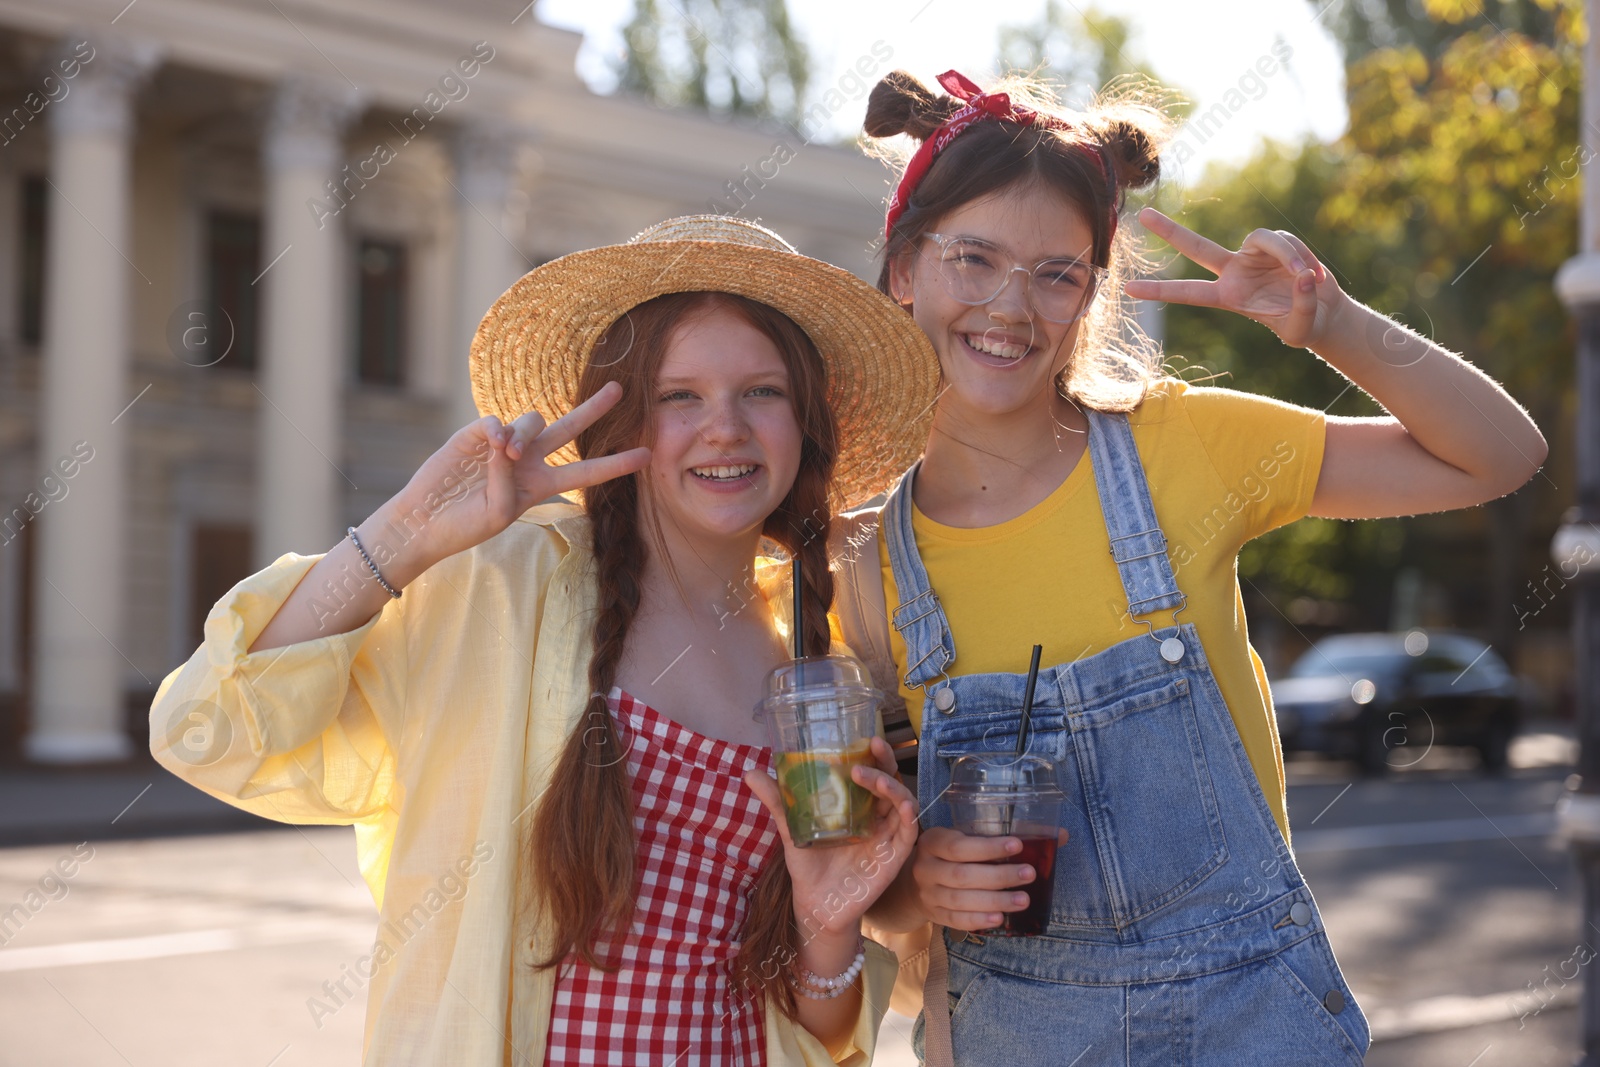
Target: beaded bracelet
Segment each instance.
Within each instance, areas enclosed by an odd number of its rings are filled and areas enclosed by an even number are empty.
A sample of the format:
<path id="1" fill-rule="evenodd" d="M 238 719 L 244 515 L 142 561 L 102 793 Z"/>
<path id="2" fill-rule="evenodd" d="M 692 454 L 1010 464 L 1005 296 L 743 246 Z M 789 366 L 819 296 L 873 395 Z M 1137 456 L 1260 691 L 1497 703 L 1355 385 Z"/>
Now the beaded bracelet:
<path id="1" fill-rule="evenodd" d="M 377 566 L 359 541 L 355 527 L 351 526 L 347 528 L 347 535 L 374 578 L 383 589 L 394 599 L 399 599 L 402 594 L 391 586 L 382 576 Z"/>
<path id="2" fill-rule="evenodd" d="M 841 975 L 831 978 L 824 978 L 807 969 L 802 969 L 798 977 L 792 970 L 787 972 L 789 983 L 798 994 L 814 1000 L 825 1000 L 837 998 L 851 989 L 864 966 L 865 960 L 864 942 L 858 942 L 858 951 L 849 967 Z"/>

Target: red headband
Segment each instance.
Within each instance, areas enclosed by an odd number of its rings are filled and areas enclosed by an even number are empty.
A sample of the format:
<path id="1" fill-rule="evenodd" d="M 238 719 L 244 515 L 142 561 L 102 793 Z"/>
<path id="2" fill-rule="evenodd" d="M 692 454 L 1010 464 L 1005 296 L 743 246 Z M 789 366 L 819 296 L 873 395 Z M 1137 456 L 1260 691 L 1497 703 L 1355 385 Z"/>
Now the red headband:
<path id="1" fill-rule="evenodd" d="M 906 209 L 910 198 L 940 152 L 969 127 L 984 120 L 1000 120 L 1058 130 L 1073 129 L 1071 123 L 1019 106 L 1013 106 L 1007 93 L 983 93 L 973 81 L 953 69 L 939 76 L 938 81 L 950 94 L 967 103 L 922 143 L 910 160 L 888 206 L 885 234 L 887 240 L 892 237 L 894 225 Z M 1083 142 L 1079 146 L 1105 170 L 1109 188 L 1113 191 L 1109 223 L 1108 246 L 1116 231 L 1117 215 L 1115 175 L 1104 153 L 1094 144 Z"/>

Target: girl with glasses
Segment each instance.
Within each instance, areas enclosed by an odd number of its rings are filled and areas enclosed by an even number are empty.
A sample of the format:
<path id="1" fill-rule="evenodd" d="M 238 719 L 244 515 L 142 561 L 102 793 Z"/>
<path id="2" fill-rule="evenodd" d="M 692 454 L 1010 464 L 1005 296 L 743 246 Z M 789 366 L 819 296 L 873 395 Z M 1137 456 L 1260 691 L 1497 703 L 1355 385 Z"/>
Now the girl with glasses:
<path id="1" fill-rule="evenodd" d="M 1547 455 L 1543 436 L 1515 401 L 1470 363 L 1355 301 L 1295 234 L 1259 228 L 1232 251 L 1147 208 L 1137 221 L 1216 276 L 1207 282 L 1132 278 L 1135 238 L 1120 211 L 1124 192 L 1156 181 L 1163 122 L 1157 111 L 1124 100 L 1068 112 L 1021 78 L 986 93 L 954 71 L 940 77 L 946 96 L 897 71 L 879 83 L 868 102 L 866 133 L 920 142 L 890 203 L 880 286 L 923 328 L 938 355 L 941 389 L 925 451 L 878 510 L 853 516 L 841 544 L 849 643 L 874 661 L 905 704 L 904 735 L 914 734 L 922 833 L 915 856 L 871 914 L 889 932 L 936 923 L 916 1044 L 928 1063 L 1051 1065 L 1360 1063 L 1369 1029 L 1334 960 L 1318 910 L 1290 852 L 1282 763 L 1264 669 L 1248 638 L 1235 561 L 1244 542 L 1301 517 L 1376 518 L 1475 506 L 1523 486 Z M 1343 419 L 1233 389 L 1194 387 L 1163 372 L 1156 349 L 1132 328 L 1127 297 L 1211 306 L 1247 316 L 1337 368 L 1390 414 Z M 960 755 L 1009 750 L 1018 733 L 1029 649 L 1038 642 L 1045 649 L 1032 704 L 1027 753 L 1053 760 L 1065 803 L 1044 935 L 997 937 L 1003 914 L 1022 910 L 1041 871 L 1017 861 L 1018 838 L 955 833 L 944 793 Z"/>

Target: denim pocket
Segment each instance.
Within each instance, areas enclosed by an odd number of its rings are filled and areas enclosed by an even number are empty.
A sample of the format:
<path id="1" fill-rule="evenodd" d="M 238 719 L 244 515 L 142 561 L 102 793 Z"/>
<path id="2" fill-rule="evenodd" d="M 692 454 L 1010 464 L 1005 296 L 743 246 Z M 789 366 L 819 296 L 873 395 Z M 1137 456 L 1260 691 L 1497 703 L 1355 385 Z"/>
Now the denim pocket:
<path id="1" fill-rule="evenodd" d="M 1049 926 L 1057 934 L 1096 929 L 1113 930 L 1117 925 L 1087 818 L 1076 760 L 1070 755 L 1071 736 L 1060 704 L 1032 709 L 1028 753 L 1049 758 L 1057 764 L 1057 783 L 1065 795 L 1061 823 L 1069 838 L 1055 855 Z M 1002 700 L 985 704 L 981 713 L 973 706 L 978 702 L 963 694 L 963 714 L 938 724 L 936 738 L 923 740 L 937 756 L 929 770 L 940 789 L 950 781 L 950 765 L 961 756 L 983 752 L 1013 752 L 1020 719 L 1016 700 Z M 950 825 L 944 811 L 935 810 L 938 825 Z M 987 710 L 999 706 L 1009 710 Z"/>
<path id="2" fill-rule="evenodd" d="M 1125 1067 L 1125 998 L 1122 986 L 1080 986 L 1041 982 L 995 971 L 980 970 L 966 985 L 959 998 L 952 998 L 951 1034 L 954 1063 L 966 1067 Z M 952 980 L 956 975 L 957 961 L 952 958 Z"/>
<path id="3" fill-rule="evenodd" d="M 936 742 L 937 755 L 948 763 L 959 756 L 978 753 L 1013 752 L 1021 724 L 1020 711 L 1012 706 L 1004 710 L 965 713 L 940 725 Z M 1064 754 L 1066 717 L 1061 707 L 1036 707 L 1030 711 L 1030 728 L 1027 748 L 1028 754 L 1045 757 L 1059 762 Z M 963 687 L 963 692 L 973 687 Z"/>
<path id="4" fill-rule="evenodd" d="M 1188 678 L 1164 673 L 1119 691 L 1099 703 L 1072 710 L 1068 718 L 1073 742 L 1069 746 L 1082 787 L 1086 814 L 1119 926 L 1131 923 L 1176 902 L 1228 861 L 1228 848 Z"/>
<path id="5" fill-rule="evenodd" d="M 1331 1028 L 1347 1045 L 1354 1062 L 1360 1063 L 1370 1043 L 1370 1032 L 1367 1020 L 1345 982 L 1324 935 L 1319 934 L 1300 941 L 1272 957 L 1269 962 L 1279 973 L 1292 994 L 1299 997 L 1311 1015 Z"/>

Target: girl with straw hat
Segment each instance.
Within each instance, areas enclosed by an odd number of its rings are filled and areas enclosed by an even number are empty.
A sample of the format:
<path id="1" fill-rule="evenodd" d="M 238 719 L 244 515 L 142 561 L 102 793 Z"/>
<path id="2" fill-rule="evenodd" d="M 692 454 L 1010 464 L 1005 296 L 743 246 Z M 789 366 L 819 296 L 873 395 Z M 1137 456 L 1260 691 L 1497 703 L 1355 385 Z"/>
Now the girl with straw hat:
<path id="1" fill-rule="evenodd" d="M 786 658 L 787 570 L 757 555 L 764 537 L 804 560 L 802 647 L 815 656 L 830 649 L 828 535 L 835 508 L 883 489 L 894 470 L 915 456 L 936 370 L 926 338 L 889 301 L 847 272 L 804 257 L 759 225 L 713 216 L 671 220 L 622 245 L 573 254 L 529 272 L 487 312 L 471 349 L 471 379 L 482 418 L 456 432 L 390 501 L 321 557 L 289 554 L 237 586 L 210 612 L 203 646 L 162 684 L 151 711 L 152 751 L 162 764 L 211 795 L 280 822 L 355 825 L 360 865 L 381 913 L 375 945 L 352 968 L 369 985 L 365 1062 L 499 1067 L 502 1063 L 822 1064 L 869 1061 L 895 959 L 860 936 L 860 915 L 908 856 L 917 821 L 883 740 L 872 742 L 881 769 L 858 768 L 853 778 L 877 796 L 878 827 L 868 842 L 828 849 L 793 848 L 753 708 L 768 670 Z M 582 504 L 533 505 L 581 489 Z M 315 1018 L 338 1007 L 319 995 L 307 1003 Z"/>
<path id="2" fill-rule="evenodd" d="M 870 658 L 875 648 L 912 718 L 924 828 L 915 857 L 873 912 L 890 931 L 934 920 L 920 1040 L 927 1062 L 1102 1065 L 1360 1063 L 1370 1031 L 1334 959 L 1318 909 L 1289 849 L 1282 762 L 1264 669 L 1248 640 L 1235 563 L 1245 541 L 1308 514 L 1354 520 L 1471 507 L 1522 487 L 1547 455 L 1541 433 L 1510 395 L 1463 359 L 1345 296 L 1328 267 L 1294 234 L 1259 228 L 1231 251 L 1146 208 L 1138 219 L 1150 231 L 1217 276 L 1214 281 L 1129 279 L 1136 245 L 1118 216 L 1123 194 L 1158 178 L 1162 115 L 1135 99 L 1106 99 L 1079 113 L 1061 108 L 1025 78 L 986 91 L 952 70 L 936 93 L 901 71 L 887 76 L 870 95 L 865 132 L 919 141 L 889 206 L 881 287 L 925 330 L 938 353 L 943 386 L 924 455 L 862 526 L 847 604 L 875 602 L 845 639 Z M 1193 387 L 1163 373 L 1155 346 L 1139 343 L 1123 296 L 1217 307 L 1261 322 L 1293 348 L 1310 348 L 1390 413 L 1377 418 L 1342 419 L 1235 390 Z M 955 757 L 1012 746 L 1025 693 L 1034 693 L 1028 751 L 1055 762 L 1067 843 L 1026 864 L 1018 837 L 957 834 L 944 795 Z M 1044 895 L 1045 935 L 1011 938 L 985 933 Z M 1021 671 L 1034 644 L 1046 646 L 1035 689 Z"/>

